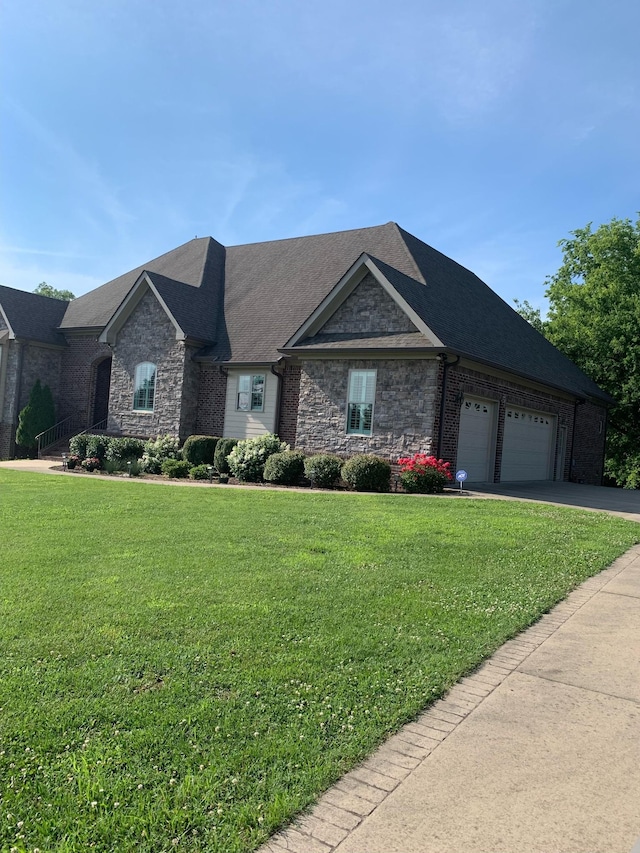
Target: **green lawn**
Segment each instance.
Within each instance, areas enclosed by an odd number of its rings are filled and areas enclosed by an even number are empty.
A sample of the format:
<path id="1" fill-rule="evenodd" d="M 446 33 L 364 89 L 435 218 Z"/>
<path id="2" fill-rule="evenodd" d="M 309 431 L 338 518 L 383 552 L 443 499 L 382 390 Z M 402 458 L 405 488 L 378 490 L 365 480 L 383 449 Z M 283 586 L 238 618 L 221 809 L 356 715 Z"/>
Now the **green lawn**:
<path id="1" fill-rule="evenodd" d="M 597 514 L 539 505 L 463 499 L 176 487 L 84 477 L 55 477 L 0 470 L 0 848 L 33 851 L 250 851 L 393 731 L 589 575 L 601 570 L 640 538 L 638 525 Z"/>

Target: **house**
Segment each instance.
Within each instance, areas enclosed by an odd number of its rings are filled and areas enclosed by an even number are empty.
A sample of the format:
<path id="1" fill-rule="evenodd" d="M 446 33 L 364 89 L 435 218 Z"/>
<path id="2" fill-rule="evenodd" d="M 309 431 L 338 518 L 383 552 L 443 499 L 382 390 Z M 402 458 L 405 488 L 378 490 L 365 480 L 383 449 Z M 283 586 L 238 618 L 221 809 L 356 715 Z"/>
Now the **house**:
<path id="1" fill-rule="evenodd" d="M 17 417 L 36 378 L 51 386 L 60 420 L 65 419 L 70 432 L 99 424 L 113 433 L 142 436 L 208 434 L 242 438 L 272 432 L 304 452 L 330 451 L 343 455 L 370 451 L 392 460 L 419 451 L 433 453 L 468 471 L 470 482 L 551 479 L 601 483 L 607 410 L 614 401 L 472 273 L 391 222 L 382 226 L 226 248 L 212 238 L 197 238 L 68 303 L 0 286 L 0 458 L 13 454 Z"/>

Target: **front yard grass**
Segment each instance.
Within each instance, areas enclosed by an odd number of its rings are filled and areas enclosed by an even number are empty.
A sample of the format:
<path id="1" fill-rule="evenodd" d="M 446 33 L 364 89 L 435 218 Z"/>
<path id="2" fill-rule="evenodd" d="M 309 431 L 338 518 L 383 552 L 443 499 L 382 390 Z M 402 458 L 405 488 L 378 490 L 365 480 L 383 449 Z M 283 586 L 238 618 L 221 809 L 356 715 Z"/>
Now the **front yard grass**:
<path id="1" fill-rule="evenodd" d="M 1 470 L 0 475 L 0 844 L 2 851 L 250 851 L 385 738 L 504 642 L 639 540 L 639 526 L 604 515 L 524 503 L 464 499 L 170 487 L 147 484 L 37 475 Z"/>

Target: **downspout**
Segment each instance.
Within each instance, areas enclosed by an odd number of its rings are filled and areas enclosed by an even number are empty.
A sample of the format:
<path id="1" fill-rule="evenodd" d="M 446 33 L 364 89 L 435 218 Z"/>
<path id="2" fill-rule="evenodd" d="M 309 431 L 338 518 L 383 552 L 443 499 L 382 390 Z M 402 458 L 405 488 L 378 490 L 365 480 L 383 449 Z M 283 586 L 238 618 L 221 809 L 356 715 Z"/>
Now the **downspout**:
<path id="1" fill-rule="evenodd" d="M 11 458 L 14 455 L 16 446 L 16 433 L 19 422 L 20 404 L 20 400 L 22 389 L 22 380 L 24 353 L 24 348 L 26 345 L 21 342 L 16 341 L 19 347 L 16 375 L 15 404 L 15 409 L 13 415 L 13 427 L 10 439 L 10 445 L 9 449 Z"/>
<path id="2" fill-rule="evenodd" d="M 578 406 L 585 403 L 585 399 L 576 399 L 574 406 L 574 415 L 572 428 L 571 451 L 571 456 L 569 476 L 569 481 L 574 482 L 573 478 L 574 474 L 575 460 L 575 455 L 574 451 L 575 443 L 575 437 Z"/>
<path id="3" fill-rule="evenodd" d="M 276 370 L 273 364 L 270 367 L 271 373 L 278 379 L 276 397 L 276 405 L 275 412 L 276 410 L 275 432 L 279 437 L 281 422 L 281 399 L 282 387 L 284 376 L 284 371 L 281 373 Z"/>
<path id="4" fill-rule="evenodd" d="M 441 397 L 440 406 L 439 427 L 437 447 L 437 451 L 436 455 L 438 459 L 442 458 L 442 450 L 444 426 L 444 419 L 446 404 L 447 380 L 448 369 L 458 364 L 461 360 L 461 356 L 457 355 L 454 361 L 449 362 L 447 353 L 440 353 L 438 357 L 441 359 L 443 366 L 443 376 Z"/>

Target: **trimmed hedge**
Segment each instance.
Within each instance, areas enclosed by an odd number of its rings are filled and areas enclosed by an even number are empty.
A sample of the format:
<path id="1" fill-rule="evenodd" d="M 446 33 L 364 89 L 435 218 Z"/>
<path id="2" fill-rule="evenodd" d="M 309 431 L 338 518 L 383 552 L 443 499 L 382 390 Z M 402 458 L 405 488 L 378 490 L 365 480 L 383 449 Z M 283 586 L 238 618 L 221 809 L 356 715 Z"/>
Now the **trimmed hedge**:
<path id="1" fill-rule="evenodd" d="M 335 487 L 340 478 L 341 470 L 344 461 L 337 456 L 332 454 L 317 454 L 306 459 L 304 463 L 304 472 L 306 477 L 316 486 L 320 488 L 331 489 Z"/>
<path id="2" fill-rule="evenodd" d="M 263 480 L 282 485 L 294 485 L 299 484 L 304 472 L 304 468 L 305 454 L 299 451 L 283 451 L 271 455 L 266 461 L 263 474 Z"/>
<path id="3" fill-rule="evenodd" d="M 198 435 L 191 435 L 186 440 L 183 446 L 182 451 L 183 458 L 193 466 L 206 465 L 213 465 L 216 447 L 220 439 L 218 436 Z"/>
<path id="4" fill-rule="evenodd" d="M 228 474 L 230 470 L 227 459 L 227 457 L 238 443 L 238 439 L 230 438 L 220 438 L 217 443 L 214 455 L 214 466 L 219 474 Z"/>
<path id="5" fill-rule="evenodd" d="M 360 491 L 388 492 L 390 488 L 391 467 L 390 463 L 372 454 L 357 454 L 344 463 L 341 473 L 343 479 L 353 490 Z"/>
<path id="6" fill-rule="evenodd" d="M 189 473 L 189 477 L 194 480 L 208 480 L 210 475 L 209 472 L 209 468 L 213 466 L 205 464 L 201 464 L 196 466 L 191 467 Z"/>
<path id="7" fill-rule="evenodd" d="M 166 459 L 162 464 L 162 473 L 170 478 L 187 478 L 190 472 L 191 467 L 188 462 L 177 459 Z"/>

